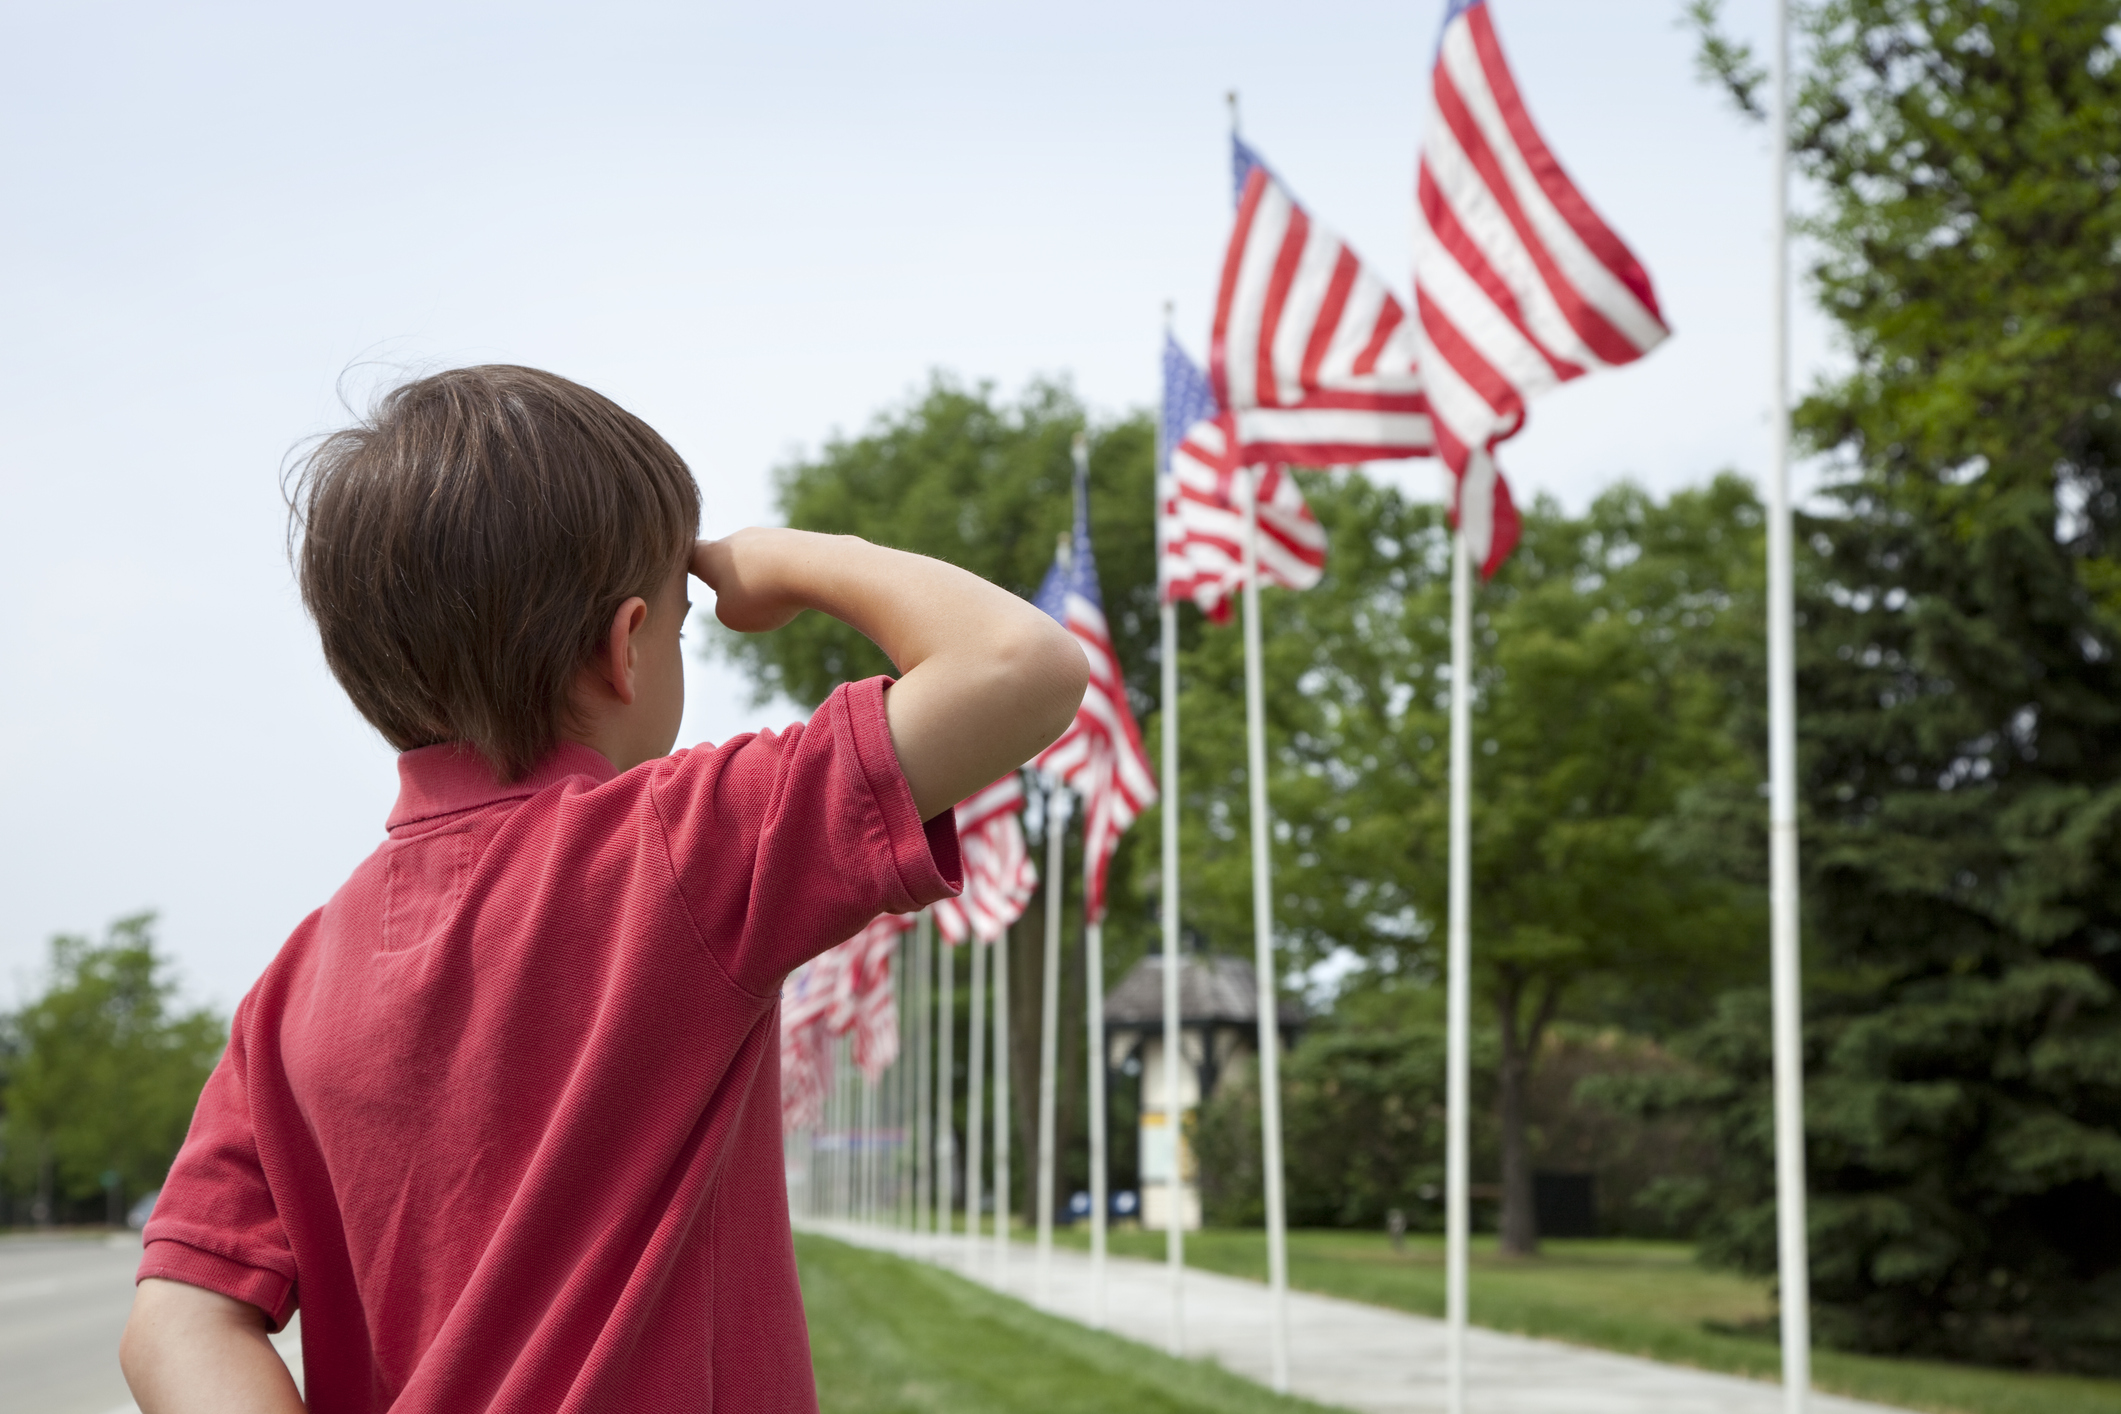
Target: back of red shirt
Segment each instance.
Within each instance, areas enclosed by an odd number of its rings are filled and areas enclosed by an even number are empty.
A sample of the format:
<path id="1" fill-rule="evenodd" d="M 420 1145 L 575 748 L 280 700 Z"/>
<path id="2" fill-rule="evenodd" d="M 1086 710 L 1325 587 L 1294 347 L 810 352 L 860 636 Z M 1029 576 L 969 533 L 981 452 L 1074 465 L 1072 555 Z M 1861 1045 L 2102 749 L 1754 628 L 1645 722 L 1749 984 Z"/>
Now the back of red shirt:
<path id="1" fill-rule="evenodd" d="M 959 867 L 950 815 L 923 829 L 883 719 L 884 678 L 839 689 L 806 725 L 674 755 L 619 775 L 589 748 L 565 745 L 522 782 L 498 786 L 477 755 L 443 746 L 406 753 L 388 840 L 296 931 L 244 1002 L 149 1226 L 140 1276 L 173 1278 L 257 1304 L 280 1326 L 300 1305 L 308 1407 L 320 1411 L 813 1410 L 815 1399 L 787 1217 L 779 1125 L 776 998 L 784 974 L 885 911 L 910 911 L 957 889 Z"/>

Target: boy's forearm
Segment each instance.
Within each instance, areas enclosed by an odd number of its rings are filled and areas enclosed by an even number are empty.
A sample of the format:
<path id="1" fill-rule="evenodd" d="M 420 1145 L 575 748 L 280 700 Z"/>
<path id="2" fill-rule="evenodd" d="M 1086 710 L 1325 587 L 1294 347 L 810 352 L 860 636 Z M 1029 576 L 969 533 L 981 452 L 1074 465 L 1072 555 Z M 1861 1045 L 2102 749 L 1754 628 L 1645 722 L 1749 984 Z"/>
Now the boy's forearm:
<path id="1" fill-rule="evenodd" d="M 693 566 L 720 595 L 717 612 L 730 627 L 754 631 L 779 626 L 804 608 L 815 608 L 847 622 L 874 640 L 902 673 L 886 704 L 894 744 L 924 819 L 938 813 L 1040 751 L 1067 726 L 1081 700 L 1088 666 L 1072 636 L 1034 606 L 962 569 L 926 557 L 879 547 L 855 538 L 768 529 L 703 544 Z"/>
<path id="2" fill-rule="evenodd" d="M 268 1339 L 264 1316 L 255 1307 L 185 1283 L 151 1278 L 141 1282 L 120 1347 L 120 1365 L 142 1414 L 301 1414 L 304 1405 L 290 1373 Z"/>

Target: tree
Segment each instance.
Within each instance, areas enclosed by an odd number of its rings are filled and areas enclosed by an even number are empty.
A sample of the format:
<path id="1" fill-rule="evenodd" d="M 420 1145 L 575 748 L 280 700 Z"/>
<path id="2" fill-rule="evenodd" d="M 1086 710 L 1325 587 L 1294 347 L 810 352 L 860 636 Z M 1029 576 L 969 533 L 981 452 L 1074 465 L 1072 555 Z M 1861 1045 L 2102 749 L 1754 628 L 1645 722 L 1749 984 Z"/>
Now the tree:
<path id="1" fill-rule="evenodd" d="M 826 533 L 847 533 L 956 564 L 1028 599 L 1035 593 L 1072 521 L 1072 438 L 1089 433 L 1091 526 L 1107 613 L 1138 717 L 1153 710 L 1157 627 L 1153 519 L 1153 426 L 1141 415 L 1097 428 L 1064 384 L 1034 382 L 1014 406 L 998 402 L 991 384 L 968 388 L 938 373 L 923 392 L 877 419 L 862 436 L 831 440 L 814 459 L 795 461 L 776 472 L 778 504 L 788 526 Z M 763 699 L 779 692 L 812 709 L 840 682 L 892 670 L 880 651 L 854 628 L 822 614 L 806 614 L 778 633 L 746 636 L 716 632 L 718 650 L 749 673 Z"/>
<path id="2" fill-rule="evenodd" d="M 151 912 L 114 922 L 101 944 L 70 934 L 52 938 L 50 979 L 44 993 L 14 1017 L 19 1048 L 8 1077 L 5 1096 L 6 1154 L 15 1186 L 34 1189 L 47 1216 L 57 1203 L 104 1195 L 107 1211 L 115 1211 L 123 1196 L 158 1187 L 183 1140 L 200 1090 L 227 1041 L 226 1021 L 206 1009 L 173 1012 L 175 986 L 154 947 Z"/>
<path id="3" fill-rule="evenodd" d="M 1814 1297 L 1821 1337 L 1857 1348 L 2121 1372 L 2121 662 L 2121 412 L 2121 5 L 2112 0 L 1835 0 L 1798 9 L 1808 51 L 1791 136 L 1816 196 L 1814 289 L 1843 332 L 1854 367 L 1804 400 L 1795 422 L 1809 449 L 1829 459 L 1833 513 L 1809 522 L 1799 681 L 1808 978 L 1806 1049 Z M 1696 1100 L 1720 1105 L 1732 1188 L 1710 1234 L 1715 1251 L 1763 1271 L 1774 1261 L 1765 1003 L 1736 994 L 1694 1045 L 1716 1074 Z"/>
<path id="4" fill-rule="evenodd" d="M 1476 615 L 1474 876 L 1476 983 L 1496 1024 L 1496 1096 L 1506 1250 L 1536 1249 L 1526 1098 L 1544 1035 L 1577 1001 L 1578 1013 L 1647 1027 L 1695 1019 L 1700 998 L 1726 982 L 1754 923 L 1751 891 L 1701 874 L 1662 837 L 1661 827 L 1688 793 L 1750 789 L 1750 765 L 1724 729 L 1732 707 L 1708 646 L 1757 620 L 1759 509 L 1745 485 L 1727 477 L 1661 506 L 1633 487 L 1611 490 L 1581 519 L 1534 507 L 1519 550 L 1483 594 Z M 1352 472 L 1307 478 L 1306 492 L 1331 538 L 1326 581 L 1308 592 L 1264 595 L 1264 653 L 1277 841 L 1274 893 L 1285 955 L 1300 966 L 1346 951 L 1383 976 L 1436 977 L 1447 873 L 1448 541 L 1440 515 Z M 1235 632 L 1205 634 L 1182 661 L 1185 800 L 1188 828 L 1185 910 L 1214 940 L 1249 938 L 1249 856 L 1245 846 L 1241 646 Z"/>

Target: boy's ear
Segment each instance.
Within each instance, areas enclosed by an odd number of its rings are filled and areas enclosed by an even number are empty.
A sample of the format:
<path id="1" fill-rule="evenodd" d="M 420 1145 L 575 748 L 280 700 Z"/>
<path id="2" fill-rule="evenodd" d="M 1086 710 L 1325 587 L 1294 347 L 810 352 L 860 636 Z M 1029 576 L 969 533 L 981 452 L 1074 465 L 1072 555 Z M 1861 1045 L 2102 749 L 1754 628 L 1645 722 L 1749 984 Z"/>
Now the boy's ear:
<path id="1" fill-rule="evenodd" d="M 622 704 L 630 707 L 635 701 L 638 666 L 638 637 L 648 618 L 648 606 L 645 598 L 634 596 L 623 602 L 614 615 L 604 644 L 600 647 L 594 668 Z"/>

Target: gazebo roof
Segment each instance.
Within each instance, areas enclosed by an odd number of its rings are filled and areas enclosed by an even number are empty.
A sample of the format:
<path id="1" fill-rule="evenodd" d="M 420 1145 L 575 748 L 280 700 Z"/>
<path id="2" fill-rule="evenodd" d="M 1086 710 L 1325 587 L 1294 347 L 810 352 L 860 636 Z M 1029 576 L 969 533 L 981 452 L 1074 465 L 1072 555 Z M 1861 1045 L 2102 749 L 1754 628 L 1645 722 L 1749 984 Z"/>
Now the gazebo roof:
<path id="1" fill-rule="evenodd" d="M 1256 973 L 1252 964 L 1240 958 L 1196 953 L 1181 956 L 1179 970 L 1181 1023 L 1185 1025 L 1222 1024 L 1257 1025 Z M 1163 1016 L 1162 957 L 1153 954 L 1139 962 L 1104 999 L 1104 1017 L 1108 1027 L 1118 1029 L 1161 1027 Z M 1279 1001 L 1279 1023 L 1284 1027 L 1300 1026 L 1305 1018 L 1300 1002 L 1284 997 Z"/>

